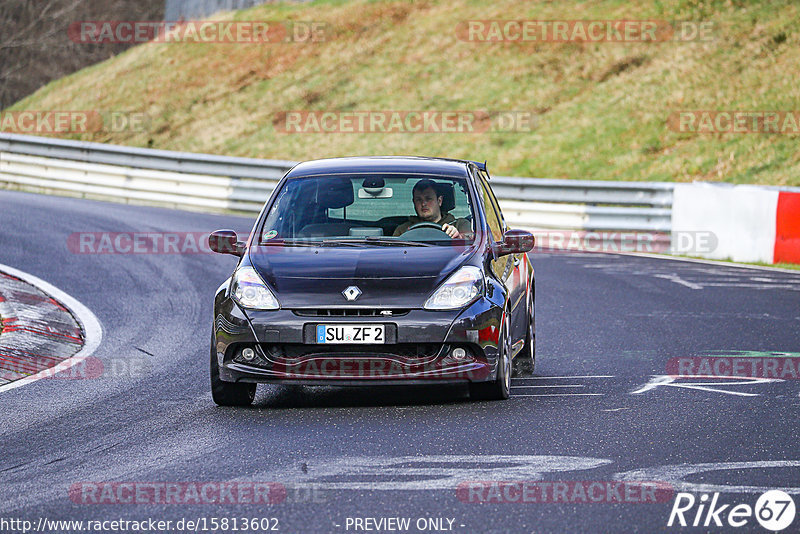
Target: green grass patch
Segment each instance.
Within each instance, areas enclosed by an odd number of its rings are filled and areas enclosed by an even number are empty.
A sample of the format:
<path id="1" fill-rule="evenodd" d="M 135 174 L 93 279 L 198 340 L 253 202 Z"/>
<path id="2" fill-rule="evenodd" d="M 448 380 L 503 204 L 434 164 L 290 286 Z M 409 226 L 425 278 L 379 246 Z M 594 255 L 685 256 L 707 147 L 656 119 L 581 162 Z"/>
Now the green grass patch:
<path id="1" fill-rule="evenodd" d="M 565 2 L 504 0 L 488 3 L 471 0 L 371 1 L 331 0 L 300 4 L 271 4 L 212 17 L 216 19 L 321 21 L 329 25 L 324 43 L 254 45 L 147 43 L 53 83 L 11 107 L 15 110 L 87 110 L 145 112 L 150 119 L 143 131 L 100 132 L 66 137 L 117 144 L 251 157 L 303 160 L 333 156 L 389 154 L 429 155 L 487 160 L 494 174 L 605 180 L 711 181 L 800 186 L 800 136 L 765 134 L 685 134 L 669 129 L 666 118 L 673 112 L 687 110 L 800 110 L 800 87 L 793 73 L 800 62 L 800 6 L 795 0 L 776 0 L 760 3 L 743 0 L 662 0 L 649 5 L 612 0 Z M 456 24 L 473 19 L 604 20 L 614 19 L 709 20 L 715 23 L 712 40 L 704 42 L 618 43 L 473 43 L 458 39 Z M 535 127 L 528 132 L 436 134 L 402 133 L 282 134 L 274 125 L 287 110 L 445 110 L 530 111 L 536 114 Z"/>

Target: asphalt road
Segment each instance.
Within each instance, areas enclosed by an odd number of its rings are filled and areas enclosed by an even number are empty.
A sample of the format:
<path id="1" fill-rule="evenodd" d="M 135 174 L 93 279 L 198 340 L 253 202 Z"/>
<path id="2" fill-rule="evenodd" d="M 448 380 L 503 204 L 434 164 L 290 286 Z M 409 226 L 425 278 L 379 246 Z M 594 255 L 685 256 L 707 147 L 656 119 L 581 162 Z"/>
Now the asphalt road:
<path id="1" fill-rule="evenodd" d="M 766 532 L 753 518 L 743 527 L 666 527 L 674 501 L 636 503 L 471 503 L 458 499 L 456 486 L 469 480 L 594 481 L 647 480 L 667 483 L 677 491 L 720 493 L 719 502 L 753 504 L 765 488 L 791 488 L 800 507 L 800 382 L 790 378 L 775 381 L 687 378 L 647 388 L 668 372 L 670 358 L 743 355 L 740 351 L 800 353 L 800 275 L 618 255 L 532 253 L 537 279 L 537 366 L 535 379 L 514 380 L 514 398 L 504 402 L 471 402 L 462 388 L 361 389 L 260 387 L 252 409 L 217 408 L 211 400 L 207 370 L 213 293 L 235 265 L 235 257 L 206 254 L 76 254 L 67 248 L 68 237 L 75 232 L 205 232 L 228 227 L 247 234 L 251 219 L 211 215 L 0 191 L 0 262 L 44 279 L 84 303 L 102 322 L 104 337 L 95 357 L 119 366 L 95 379 L 45 379 L 0 394 L 0 532 L 15 532 L 8 519 L 41 520 L 165 520 L 227 518 L 276 518 L 279 532 L 363 532 L 375 523 L 354 521 L 358 518 L 410 518 L 409 532 L 450 530 L 458 532 L 570 532 L 743 531 Z M 86 504 L 68 492 L 78 484 L 105 482 L 206 482 L 211 481 L 278 482 L 287 489 L 285 501 L 273 504 L 121 504 Z M 800 532 L 799 518 L 785 532 Z"/>

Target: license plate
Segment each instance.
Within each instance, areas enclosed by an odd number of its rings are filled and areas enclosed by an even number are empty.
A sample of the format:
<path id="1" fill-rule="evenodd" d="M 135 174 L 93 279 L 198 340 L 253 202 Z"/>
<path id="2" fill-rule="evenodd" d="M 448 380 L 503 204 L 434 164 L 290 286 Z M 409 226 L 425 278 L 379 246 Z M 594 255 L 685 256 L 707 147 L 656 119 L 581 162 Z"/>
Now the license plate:
<path id="1" fill-rule="evenodd" d="M 385 343 L 385 329 L 384 325 L 326 325 L 321 324 L 317 325 L 316 336 L 318 345 L 324 343 L 331 344 L 381 344 Z"/>

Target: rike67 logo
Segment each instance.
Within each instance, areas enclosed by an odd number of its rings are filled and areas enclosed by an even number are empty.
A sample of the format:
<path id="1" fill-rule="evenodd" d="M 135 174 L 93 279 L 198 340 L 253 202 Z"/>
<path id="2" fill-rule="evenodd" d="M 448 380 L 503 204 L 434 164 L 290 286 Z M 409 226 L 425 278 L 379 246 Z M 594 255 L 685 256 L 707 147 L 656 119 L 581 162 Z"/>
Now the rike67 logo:
<path id="1" fill-rule="evenodd" d="M 688 526 L 697 527 L 741 527 L 752 523 L 753 517 L 765 529 L 775 532 L 783 530 L 790 526 L 795 519 L 796 509 L 794 501 L 790 495 L 781 490 L 770 490 L 761 495 L 757 500 L 754 507 L 748 504 L 741 503 L 733 505 L 729 504 L 722 504 L 718 502 L 720 493 L 714 493 L 710 499 L 708 494 L 702 494 L 698 500 L 693 494 L 681 492 L 677 494 L 669 518 L 667 526 L 679 525 L 684 527 Z"/>

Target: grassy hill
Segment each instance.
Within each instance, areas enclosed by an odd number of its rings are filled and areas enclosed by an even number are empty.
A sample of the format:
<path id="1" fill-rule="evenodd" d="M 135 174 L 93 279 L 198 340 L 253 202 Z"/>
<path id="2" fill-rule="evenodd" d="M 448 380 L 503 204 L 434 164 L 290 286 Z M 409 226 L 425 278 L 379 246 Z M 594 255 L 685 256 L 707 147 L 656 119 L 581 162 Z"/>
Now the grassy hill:
<path id="1" fill-rule="evenodd" d="M 666 124 L 670 113 L 686 110 L 800 110 L 800 4 L 795 0 L 752 1 L 748 0 L 655 0 L 650 7 L 619 0 L 568 2 L 497 0 L 491 3 L 468 0 L 396 2 L 359 0 L 264 6 L 216 16 L 212 19 L 321 21 L 327 23 L 325 42 L 256 45 L 148 43 L 53 83 L 10 108 L 14 110 L 85 110 L 145 112 L 150 118 L 143 131 L 102 132 L 70 137 L 118 144 L 242 156 L 301 160 L 328 156 L 372 154 L 410 154 L 487 159 L 494 174 L 605 180 L 712 181 L 800 185 L 800 135 L 678 133 Z M 291 110 L 520 110 L 536 112 L 535 126 L 530 132 L 433 134 L 405 133 L 288 134 L 277 131 L 284 112 Z M 473 19 L 598 20 L 620 19 L 714 21 L 711 40 L 694 42 L 622 43 L 480 43 L 461 40 L 455 29 L 460 22 Z"/>

